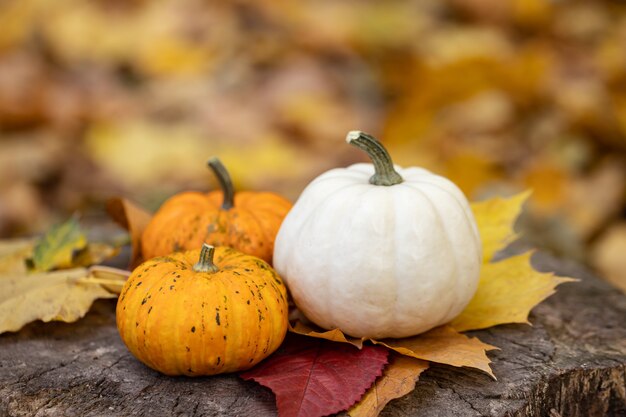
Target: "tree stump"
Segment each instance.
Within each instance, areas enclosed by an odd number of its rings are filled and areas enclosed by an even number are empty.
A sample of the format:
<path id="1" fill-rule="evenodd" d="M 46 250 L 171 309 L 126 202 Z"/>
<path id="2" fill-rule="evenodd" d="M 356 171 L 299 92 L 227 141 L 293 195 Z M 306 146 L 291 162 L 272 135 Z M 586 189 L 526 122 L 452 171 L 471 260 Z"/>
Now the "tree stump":
<path id="1" fill-rule="evenodd" d="M 538 269 L 555 271 L 559 274 L 579 278 L 581 282 L 562 285 L 556 294 L 536 308 L 531 317 L 532 325 L 503 325 L 489 330 L 471 332 L 485 342 L 497 346 L 502 350 L 489 352 L 498 381 L 472 370 L 435 365 L 423 374 L 412 393 L 389 404 L 382 415 L 459 416 L 547 416 L 551 417 L 626 416 L 626 296 L 578 265 L 539 254 L 534 260 Z M 245 382 L 234 375 L 194 378 L 163 376 L 139 363 L 124 346 L 115 327 L 114 300 L 97 301 L 90 313 L 77 323 L 33 323 L 17 333 L 0 336 L 0 416 L 275 416 L 276 411 L 272 392 L 252 382 Z"/>

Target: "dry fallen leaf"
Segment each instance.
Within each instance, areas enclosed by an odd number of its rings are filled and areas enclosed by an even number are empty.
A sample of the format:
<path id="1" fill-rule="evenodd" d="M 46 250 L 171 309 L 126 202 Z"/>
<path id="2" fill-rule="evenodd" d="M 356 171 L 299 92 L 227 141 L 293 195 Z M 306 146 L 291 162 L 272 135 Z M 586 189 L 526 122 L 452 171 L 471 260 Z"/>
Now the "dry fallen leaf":
<path id="1" fill-rule="evenodd" d="M 522 209 L 522 206 L 531 194 L 530 190 L 518 194 L 509 198 L 494 198 L 484 201 L 471 203 L 471 207 L 477 223 L 483 247 L 483 263 L 490 262 L 496 252 L 515 239 L 516 235 L 513 230 L 513 226 Z"/>
<path id="2" fill-rule="evenodd" d="M 142 208 L 126 199 L 117 197 L 108 200 L 106 207 L 107 212 L 113 220 L 130 233 L 132 249 L 132 255 L 130 265 L 132 269 L 142 262 L 141 249 L 141 237 L 145 228 L 151 219 L 152 215 Z"/>
<path id="3" fill-rule="evenodd" d="M 99 264 L 109 258 L 116 256 L 119 252 L 121 248 L 108 245 L 110 244 L 95 242 L 96 243 L 89 242 L 85 248 L 77 253 L 72 261 L 72 266 L 81 266 L 86 267 Z"/>
<path id="4" fill-rule="evenodd" d="M 486 351 L 498 348 L 487 344 L 475 338 L 471 338 L 458 332 L 450 326 L 441 326 L 417 336 L 403 339 L 385 339 L 380 341 L 372 340 L 373 343 L 385 346 L 401 354 L 415 358 L 458 367 L 472 367 L 483 371 L 496 379 L 489 365 L 492 361 L 486 356 Z"/>
<path id="5" fill-rule="evenodd" d="M 425 371 L 429 366 L 428 362 L 395 353 L 391 353 L 388 365 L 385 368 L 382 376 L 377 379 L 374 385 L 365 394 L 358 403 L 353 406 L 348 410 L 348 414 L 352 417 L 376 417 L 381 412 L 388 402 L 396 398 L 399 398 L 413 391 L 421 373 Z"/>
<path id="6" fill-rule="evenodd" d="M 89 268 L 89 277 L 84 280 L 87 283 L 97 283 L 101 285 L 111 293 L 119 295 L 126 280 L 127 280 L 131 273 L 130 271 L 100 265 L 96 265 Z"/>
<path id="7" fill-rule="evenodd" d="M 40 240 L 34 248 L 32 259 L 35 271 L 43 272 L 56 268 L 67 268 L 72 266 L 72 262 L 75 252 L 83 249 L 87 246 L 87 241 L 83 233 L 81 232 L 77 217 L 74 216 L 64 223 L 59 225 L 53 226 Z"/>
<path id="8" fill-rule="evenodd" d="M 341 330 L 337 329 L 328 330 L 328 331 L 321 329 L 314 325 L 305 324 L 298 320 L 294 323 L 289 325 L 289 330 L 294 333 L 306 336 L 324 339 L 331 341 L 351 344 L 360 349 L 363 347 L 363 341 L 366 339 L 359 339 L 344 334 Z"/>
<path id="9" fill-rule="evenodd" d="M 109 292 L 97 283 L 90 283 L 86 279 L 89 275 L 88 270 L 84 268 L 71 269 L 44 273 L 23 274 L 17 273 L 0 275 L 0 334 L 9 331 L 16 331 L 34 320 L 74 322 L 85 315 L 94 301 L 99 298 L 113 298 L 117 296 Z"/>
<path id="10" fill-rule="evenodd" d="M 479 286 L 477 292 L 464 311 L 452 321 L 451 326 L 459 331 L 476 330 L 508 323 L 528 323 L 528 316 L 532 308 L 551 295 L 555 293 L 555 287 L 562 283 L 576 281 L 570 278 L 557 277 L 550 273 L 542 273 L 533 269 L 530 262 L 532 252 L 511 257 L 499 262 L 483 264 Z"/>
<path id="11" fill-rule="evenodd" d="M 528 316 L 533 307 L 554 293 L 557 285 L 573 279 L 556 277 L 551 273 L 542 273 L 535 270 L 530 263 L 531 252 L 507 258 L 494 263 L 490 261 L 495 253 L 514 238 L 513 225 L 529 195 L 528 191 L 506 199 L 497 198 L 478 203 L 473 203 L 472 208 L 477 221 L 483 244 L 484 256 L 477 292 L 463 312 L 450 323 L 458 331 L 476 330 L 508 323 L 528 323 Z"/>
<path id="12" fill-rule="evenodd" d="M 0 274 L 17 273 L 27 273 L 27 261 L 32 255 L 33 248 L 35 244 L 35 239 L 12 239 L 0 241 Z"/>

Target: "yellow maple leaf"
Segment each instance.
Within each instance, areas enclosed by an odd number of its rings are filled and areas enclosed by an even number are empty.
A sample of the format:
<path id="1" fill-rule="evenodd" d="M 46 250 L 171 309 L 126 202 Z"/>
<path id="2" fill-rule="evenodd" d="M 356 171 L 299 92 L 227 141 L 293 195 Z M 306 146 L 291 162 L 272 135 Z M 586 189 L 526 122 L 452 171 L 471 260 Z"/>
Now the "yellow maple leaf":
<path id="1" fill-rule="evenodd" d="M 555 287 L 561 283 L 575 281 L 570 278 L 557 277 L 550 273 L 542 273 L 533 269 L 530 262 L 532 252 L 528 252 L 521 255 L 513 256 L 502 261 L 483 265 L 478 290 L 468 306 L 451 324 L 457 331 L 462 331 L 482 329 L 506 323 L 528 323 L 528 316 L 532 308 L 555 292 Z"/>
<path id="2" fill-rule="evenodd" d="M 573 281 L 569 278 L 556 277 L 551 273 L 542 273 L 535 270 L 530 263 L 531 252 L 507 258 L 498 262 L 492 263 L 494 254 L 517 237 L 512 228 L 514 223 L 531 192 L 527 191 L 508 198 L 496 198 L 481 202 L 471 204 L 482 239 L 484 257 L 477 291 L 467 307 L 451 324 L 457 331 L 477 330 L 508 323 L 528 323 L 528 316 L 532 308 L 555 292 L 555 287 L 561 283 Z"/>
<path id="3" fill-rule="evenodd" d="M 522 206 L 531 194 L 530 190 L 518 194 L 509 198 L 495 198 L 479 202 L 472 203 L 471 207 L 475 217 L 482 242 L 483 250 L 483 263 L 490 262 L 497 251 L 501 249 L 516 238 L 516 234 L 513 230 L 513 226 L 522 209 Z"/>
<path id="4" fill-rule="evenodd" d="M 348 410 L 348 414 L 352 417 L 375 417 L 381 412 L 388 402 L 396 398 L 400 398 L 413 390 L 419 377 L 429 366 L 428 362 L 402 355 L 396 354 L 392 354 L 382 376 L 377 379 L 375 383 L 364 395 L 358 403 L 353 406 Z"/>

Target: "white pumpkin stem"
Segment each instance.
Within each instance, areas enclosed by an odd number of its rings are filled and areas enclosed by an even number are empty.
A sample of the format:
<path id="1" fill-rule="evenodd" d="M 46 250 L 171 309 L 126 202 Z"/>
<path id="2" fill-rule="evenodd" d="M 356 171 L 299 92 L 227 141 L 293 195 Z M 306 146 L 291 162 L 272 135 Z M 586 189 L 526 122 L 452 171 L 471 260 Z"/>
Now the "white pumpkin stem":
<path id="1" fill-rule="evenodd" d="M 201 250 L 199 260 L 193 267 L 194 272 L 206 272 L 213 273 L 218 271 L 219 269 L 213 262 L 215 247 L 204 243 Z"/>
<path id="2" fill-rule="evenodd" d="M 214 173 L 218 180 L 223 193 L 223 202 L 221 208 L 224 210 L 228 210 L 234 206 L 234 187 L 230 175 L 225 167 L 217 157 L 212 157 L 207 163 Z"/>
<path id="3" fill-rule="evenodd" d="M 374 137 L 366 133 L 359 131 L 351 131 L 347 134 L 346 141 L 353 145 L 366 152 L 372 161 L 375 168 L 375 174 L 370 178 L 369 183 L 376 185 L 389 186 L 401 183 L 403 179 L 395 169 L 391 158 L 385 147 Z"/>

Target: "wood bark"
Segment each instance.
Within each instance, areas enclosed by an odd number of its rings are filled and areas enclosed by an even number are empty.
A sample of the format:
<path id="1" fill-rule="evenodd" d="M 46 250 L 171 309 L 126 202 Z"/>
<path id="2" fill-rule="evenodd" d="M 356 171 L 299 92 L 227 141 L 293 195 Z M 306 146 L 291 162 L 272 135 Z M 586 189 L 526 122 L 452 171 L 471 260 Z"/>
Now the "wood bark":
<path id="1" fill-rule="evenodd" d="M 389 404 L 382 416 L 544 416 L 551 417 L 626 416 L 626 296 L 577 264 L 558 260 L 540 254 L 533 259 L 539 269 L 579 278 L 581 282 L 562 285 L 556 294 L 536 308 L 531 316 L 532 325 L 506 325 L 470 333 L 502 350 L 489 352 L 498 381 L 494 381 L 482 373 L 466 369 L 435 365 L 423 374 L 412 393 Z M 97 301 L 90 313 L 77 323 L 33 323 L 19 332 L 0 336 L 0 416 L 276 416 L 273 393 L 255 383 L 242 381 L 235 375 L 197 378 L 167 377 L 149 369 L 132 357 L 118 336 L 114 314 L 115 300 Z"/>

